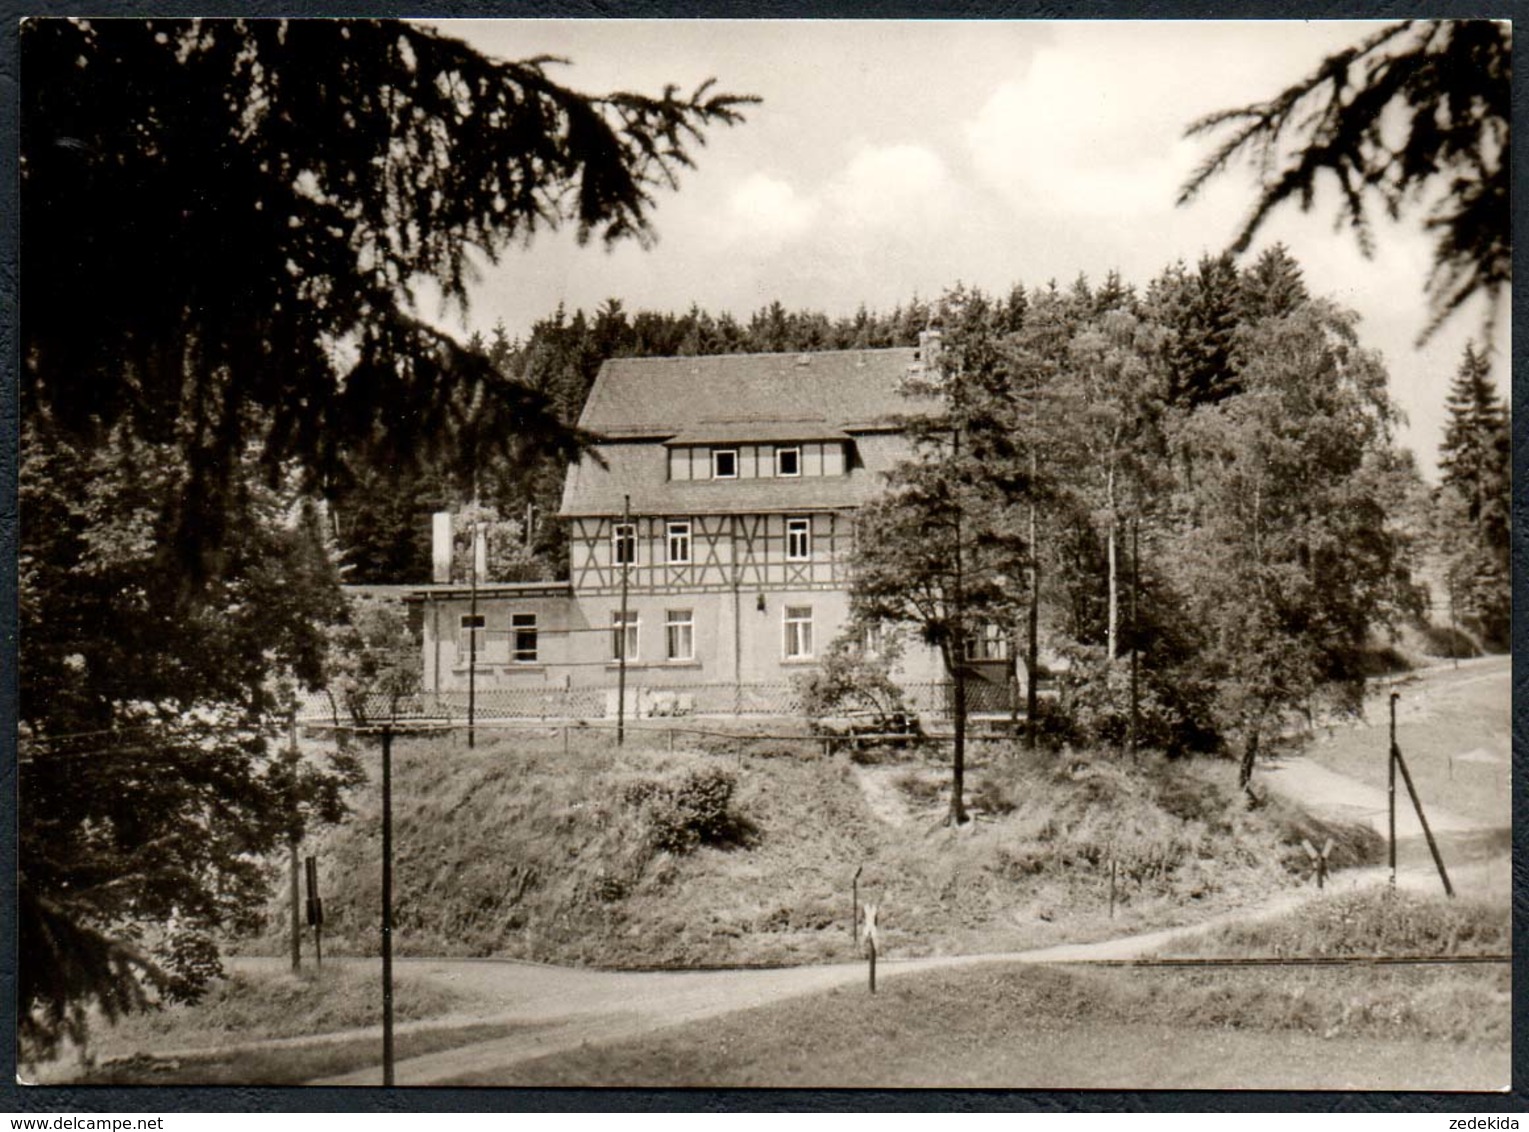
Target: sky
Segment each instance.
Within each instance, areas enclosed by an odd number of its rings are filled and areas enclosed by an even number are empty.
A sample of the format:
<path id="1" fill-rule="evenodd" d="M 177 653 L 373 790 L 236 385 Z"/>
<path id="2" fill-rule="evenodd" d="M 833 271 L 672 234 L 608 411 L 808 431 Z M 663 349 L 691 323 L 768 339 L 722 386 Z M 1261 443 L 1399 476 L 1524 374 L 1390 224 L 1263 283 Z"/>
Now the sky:
<path id="1" fill-rule="evenodd" d="M 1366 22 L 1176 21 L 493 21 L 438 21 L 435 26 L 493 56 L 514 60 L 549 54 L 569 61 L 552 69 L 558 81 L 586 92 L 688 90 L 715 78 L 717 90 L 759 96 L 742 125 L 712 129 L 676 192 L 661 192 L 650 216 L 658 237 L 654 245 L 578 246 L 571 229 L 542 234 L 482 269 L 467 312 L 424 309 L 456 333 L 487 332 L 499 321 L 518 338 L 563 302 L 571 313 L 617 297 L 628 311 L 700 308 L 741 318 L 774 301 L 835 316 L 938 296 L 957 281 L 1003 295 L 1014 285 L 1069 284 L 1081 272 L 1097 283 L 1112 269 L 1141 288 L 1173 261 L 1195 262 L 1230 245 L 1255 195 L 1253 172 L 1240 166 L 1212 182 L 1193 204 L 1175 206 L 1178 188 L 1210 150 L 1211 141 L 1185 138 L 1185 126 L 1208 113 L 1268 98 L 1312 70 L 1324 56 L 1382 26 Z M 1414 343 L 1428 316 L 1422 289 L 1432 257 L 1420 210 L 1395 223 L 1376 216 L 1377 252 L 1367 260 L 1347 227 L 1336 227 L 1337 198 L 1320 196 L 1309 215 L 1290 204 L 1266 223 L 1245 262 L 1278 240 L 1304 268 L 1309 290 L 1359 312 L 1362 343 L 1385 356 L 1395 398 L 1409 420 L 1398 436 L 1432 478 L 1448 388 L 1466 341 L 1482 337 L 1484 308 L 1468 306 L 1420 349 Z M 1498 388 L 1507 393 L 1508 311 L 1492 341 Z"/>

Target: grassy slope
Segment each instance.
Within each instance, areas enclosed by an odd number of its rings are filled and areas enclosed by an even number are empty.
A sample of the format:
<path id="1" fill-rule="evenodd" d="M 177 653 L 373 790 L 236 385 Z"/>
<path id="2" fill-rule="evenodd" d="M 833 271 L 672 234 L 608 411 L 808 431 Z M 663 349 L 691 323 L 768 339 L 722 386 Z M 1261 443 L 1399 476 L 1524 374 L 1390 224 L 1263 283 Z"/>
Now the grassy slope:
<path id="1" fill-rule="evenodd" d="M 837 990 L 620 1043 L 568 1051 L 454 1084 L 981 1087 L 1486 1089 L 1508 1083 L 1511 1010 L 1509 967 L 1098 970 L 1042 968 L 996 963 L 982 967 L 894 977 L 873 997 L 861 991 Z M 1502 949 L 1508 934 L 1507 910 L 1380 893 L 1331 897 L 1250 929 L 1232 928 L 1165 951 L 1264 956 L 1290 945 L 1307 954 Z"/>
<path id="2" fill-rule="evenodd" d="M 842 755 L 824 758 L 816 743 L 713 743 L 711 752 L 644 748 L 642 735 L 618 753 L 607 734 L 577 734 L 566 758 L 557 734 L 483 736 L 471 752 L 457 737 L 401 741 L 395 746 L 395 938 L 399 954 L 504 955 L 562 962 L 641 966 L 817 961 L 850 958 L 850 877 L 861 867 L 861 896 L 880 903 L 884 951 L 904 955 L 998 950 L 1096 938 L 1191 920 L 1266 895 L 1304 868 L 1300 838 L 1329 832 L 1276 807 L 1248 813 L 1235 793 L 1230 764 L 1144 761 L 1140 766 L 1083 757 L 1030 756 L 997 745 L 978 751 L 971 792 L 990 812 L 958 832 L 942 826 L 939 786 L 949 775 L 933 763 L 894 768 L 856 768 Z M 622 798 L 626 784 L 706 765 L 724 765 L 739 778 L 733 806 L 750 830 L 742 845 L 706 847 L 680 857 L 651 850 L 639 811 Z M 358 797 L 355 817 L 317 846 L 326 904 L 326 949 L 373 953 L 378 899 L 378 801 L 371 787 Z M 901 797 L 907 819 L 895 825 L 873 812 L 860 778 L 880 773 L 910 780 Z M 1379 842 L 1371 835 L 1339 830 L 1338 864 L 1375 859 Z M 274 903 L 264 950 L 278 952 L 285 918 Z M 1108 917 L 1110 857 L 1117 863 L 1119 908 Z"/>

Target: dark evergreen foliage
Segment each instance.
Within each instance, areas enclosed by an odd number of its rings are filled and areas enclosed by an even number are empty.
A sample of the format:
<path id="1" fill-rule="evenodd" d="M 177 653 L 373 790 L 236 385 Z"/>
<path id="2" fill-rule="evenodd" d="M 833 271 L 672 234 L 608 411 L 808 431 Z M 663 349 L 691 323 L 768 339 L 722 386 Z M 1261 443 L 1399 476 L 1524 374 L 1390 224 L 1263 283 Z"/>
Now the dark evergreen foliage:
<path id="1" fill-rule="evenodd" d="M 1269 100 L 1207 116 L 1189 127 L 1189 134 L 1230 132 L 1181 190 L 1180 204 L 1190 201 L 1206 183 L 1244 155 L 1252 160 L 1260 175 L 1260 193 L 1233 247 L 1244 251 L 1273 209 L 1293 198 L 1309 211 L 1324 175 L 1341 191 L 1340 221 L 1350 224 L 1367 255 L 1374 245 L 1367 202 L 1375 198 L 1392 218 L 1416 203 L 1427 207 L 1425 228 L 1436 235 L 1434 265 L 1426 285 L 1434 315 L 1420 337 L 1425 338 L 1470 297 L 1480 292 L 1491 300 L 1493 315 L 1511 283 L 1511 22 L 1484 20 L 1407 21 L 1387 26 L 1360 43 L 1326 58 L 1313 73 Z"/>

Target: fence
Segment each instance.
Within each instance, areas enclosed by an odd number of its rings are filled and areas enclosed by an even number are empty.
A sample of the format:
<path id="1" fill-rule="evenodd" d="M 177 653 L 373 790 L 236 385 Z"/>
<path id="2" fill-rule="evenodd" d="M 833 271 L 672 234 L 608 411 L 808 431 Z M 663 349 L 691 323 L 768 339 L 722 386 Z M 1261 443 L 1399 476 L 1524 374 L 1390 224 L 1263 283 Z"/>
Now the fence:
<path id="1" fill-rule="evenodd" d="M 627 687 L 627 718 L 665 718 L 695 716 L 802 716 L 802 693 L 794 683 L 722 683 L 644 686 L 635 682 Z M 299 722 L 374 722 L 389 719 L 456 721 L 469 717 L 469 695 L 464 689 L 438 693 L 421 692 L 398 695 L 376 692 L 342 693 L 317 692 L 305 696 L 298 708 Z M 473 695 L 473 714 L 480 720 L 583 720 L 616 719 L 618 689 L 613 685 L 589 687 L 482 688 Z M 948 719 L 952 713 L 953 686 L 947 682 L 904 685 L 904 700 L 910 710 L 927 719 Z M 1013 686 L 971 681 L 967 688 L 968 711 L 973 714 L 1006 714 L 1015 709 Z"/>

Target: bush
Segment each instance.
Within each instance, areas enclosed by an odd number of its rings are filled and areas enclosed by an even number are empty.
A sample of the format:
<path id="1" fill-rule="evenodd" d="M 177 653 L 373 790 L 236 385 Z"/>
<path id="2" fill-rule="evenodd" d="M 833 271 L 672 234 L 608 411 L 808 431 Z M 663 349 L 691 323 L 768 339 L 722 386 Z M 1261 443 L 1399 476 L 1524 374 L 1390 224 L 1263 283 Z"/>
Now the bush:
<path id="1" fill-rule="evenodd" d="M 1038 714 L 1038 727 L 1054 745 L 1125 748 L 1129 740 L 1131 695 L 1129 658 L 1106 664 L 1100 650 L 1076 646 L 1070 667 L 1060 679 L 1061 699 Z M 1155 749 L 1171 755 L 1215 751 L 1220 743 L 1212 709 L 1212 691 L 1181 671 L 1163 672 L 1150 670 L 1144 662 L 1138 672 L 1137 744 L 1140 749 Z"/>
<path id="2" fill-rule="evenodd" d="M 743 825 L 730 808 L 737 781 L 732 774 L 715 767 L 692 770 L 676 781 L 645 779 L 628 784 L 623 793 L 624 801 L 641 811 L 647 826 L 648 840 L 655 850 L 679 854 L 688 853 L 701 844 L 724 844 L 738 840 Z"/>
<path id="3" fill-rule="evenodd" d="M 804 715 L 814 723 L 833 716 L 868 712 L 881 724 L 889 723 L 894 716 L 907 714 L 902 691 L 890 676 L 903 651 L 901 638 L 896 632 L 886 631 L 877 654 L 869 656 L 862 646 L 862 631 L 853 621 L 829 646 L 817 667 L 796 680 Z"/>

